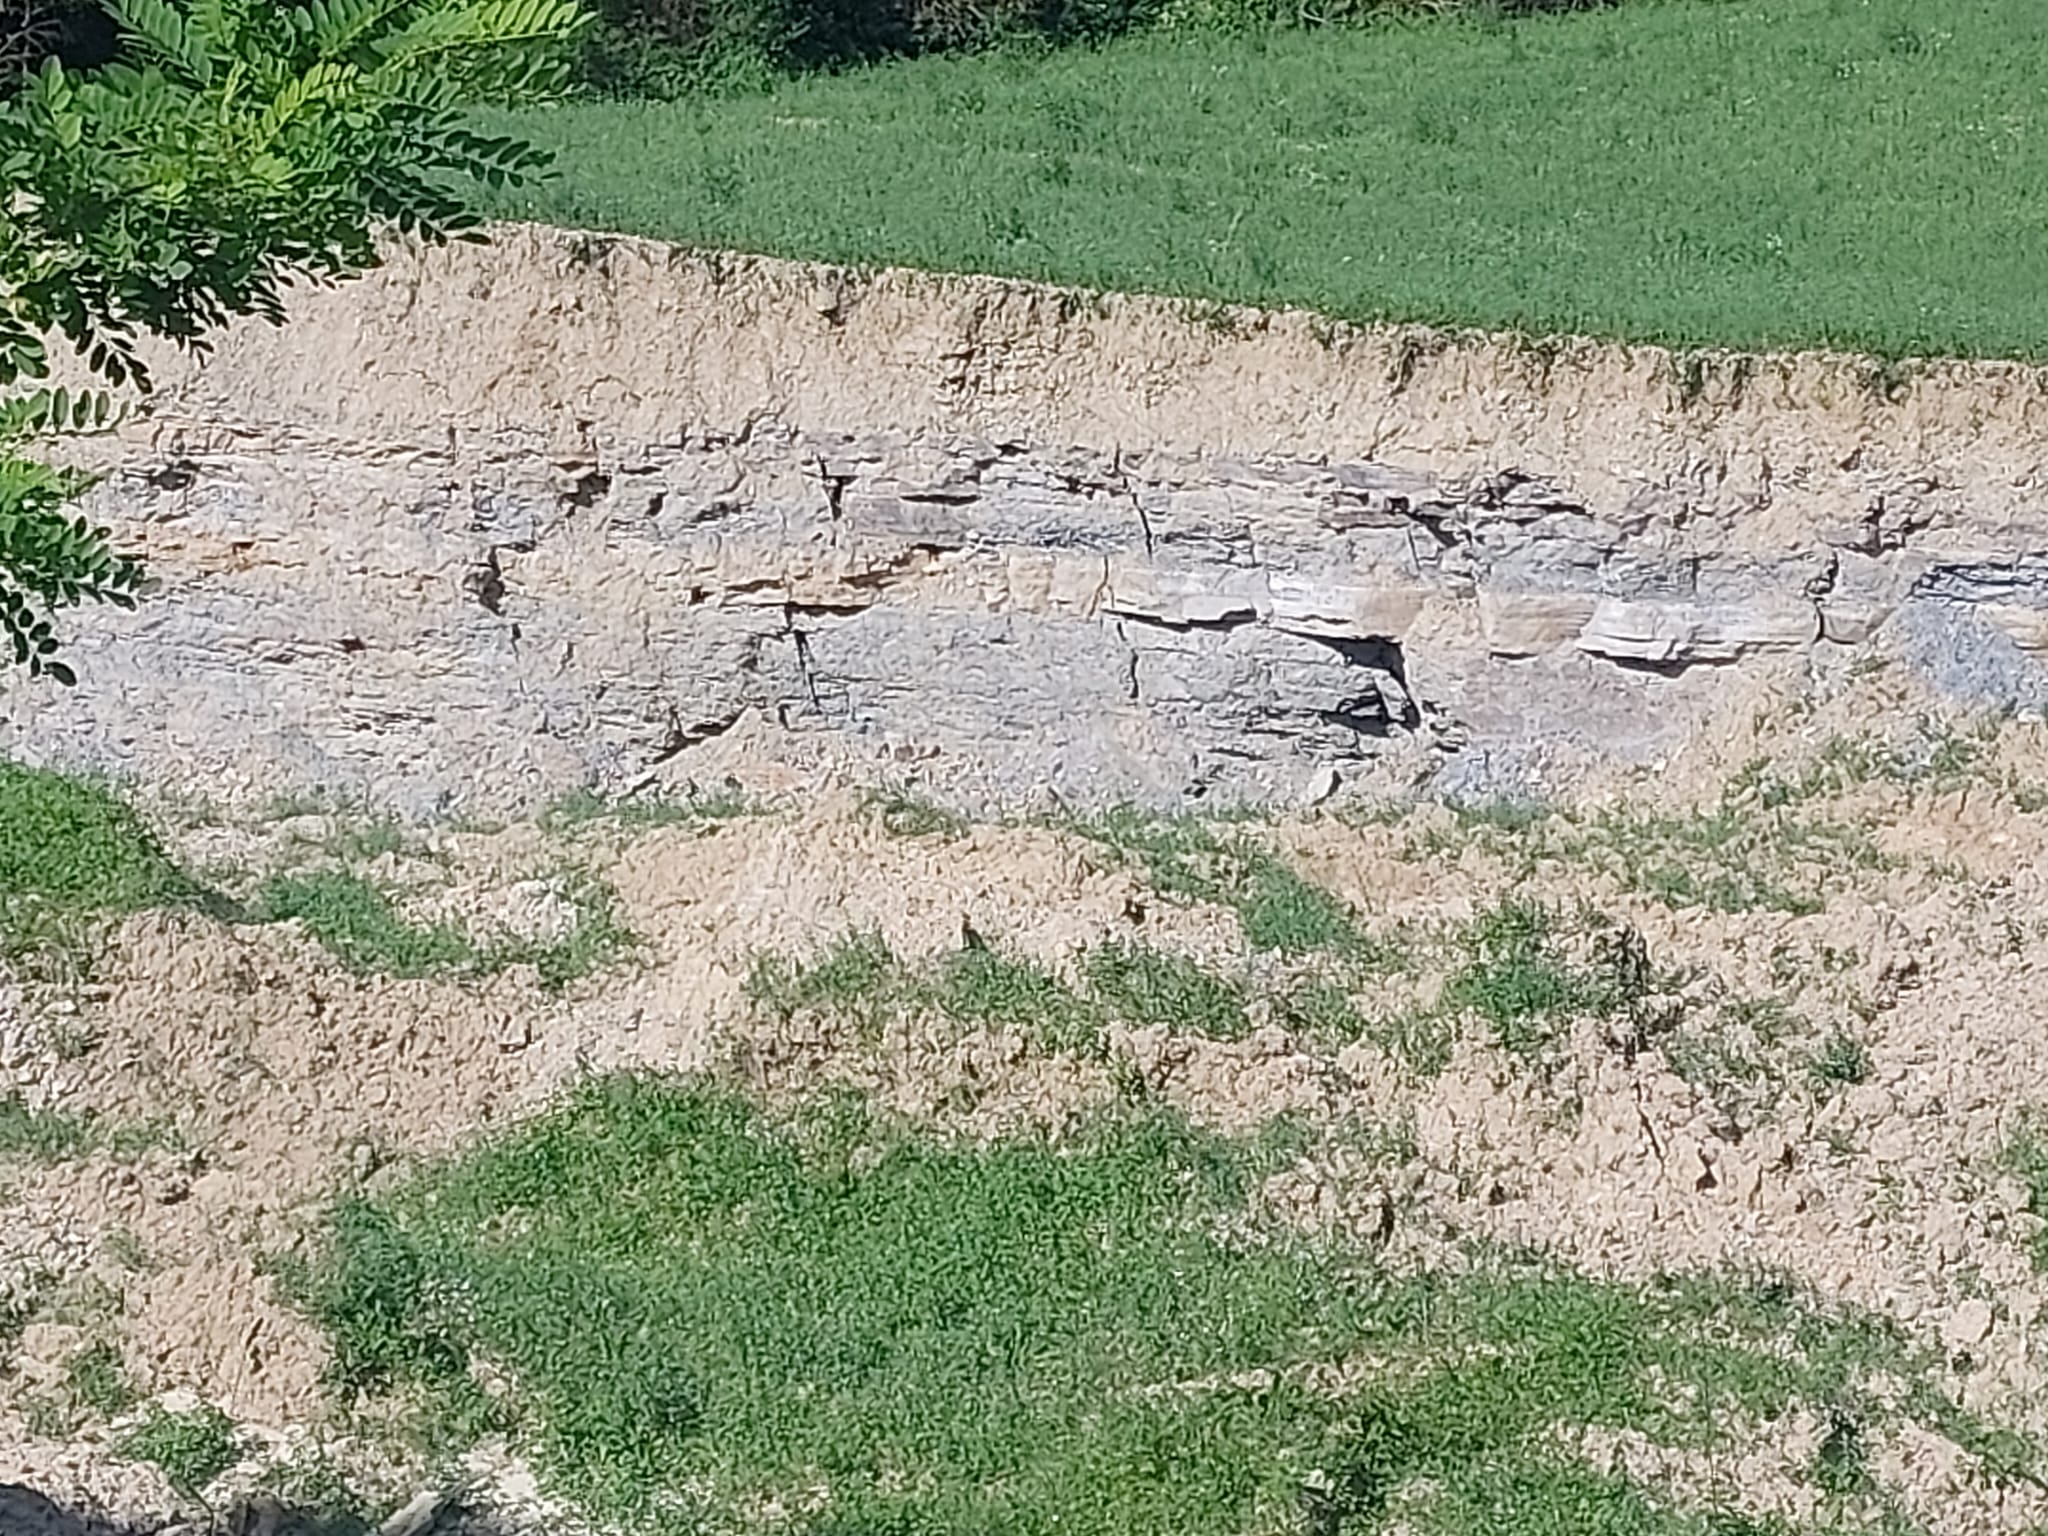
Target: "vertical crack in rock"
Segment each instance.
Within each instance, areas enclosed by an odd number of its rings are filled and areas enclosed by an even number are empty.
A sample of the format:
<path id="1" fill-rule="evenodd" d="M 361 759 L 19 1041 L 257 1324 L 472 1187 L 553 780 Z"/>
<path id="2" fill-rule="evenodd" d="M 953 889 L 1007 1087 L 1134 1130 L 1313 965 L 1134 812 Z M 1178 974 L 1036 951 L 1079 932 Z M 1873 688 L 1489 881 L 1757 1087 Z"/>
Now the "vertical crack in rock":
<path id="1" fill-rule="evenodd" d="M 1123 453 L 1120 445 L 1114 450 L 1111 467 L 1112 484 L 1115 490 L 1129 502 L 1139 522 L 1147 557 L 1156 554 L 1154 532 L 1140 495 L 1132 486 L 1128 477 L 1124 472 Z"/>
<path id="2" fill-rule="evenodd" d="M 812 709 L 822 715 L 823 708 L 816 682 L 815 670 L 808 637 L 805 631 L 795 626 L 793 609 L 789 617 L 789 633 L 792 639 L 799 670 Z"/>
<path id="3" fill-rule="evenodd" d="M 463 591 L 490 615 L 501 616 L 507 591 L 496 547 L 488 547 L 466 570 L 462 580 Z"/>
<path id="4" fill-rule="evenodd" d="M 836 526 L 844 520 L 844 500 L 846 491 L 854 476 L 834 473 L 823 455 L 814 453 L 812 463 L 825 495 L 828 521 Z"/>

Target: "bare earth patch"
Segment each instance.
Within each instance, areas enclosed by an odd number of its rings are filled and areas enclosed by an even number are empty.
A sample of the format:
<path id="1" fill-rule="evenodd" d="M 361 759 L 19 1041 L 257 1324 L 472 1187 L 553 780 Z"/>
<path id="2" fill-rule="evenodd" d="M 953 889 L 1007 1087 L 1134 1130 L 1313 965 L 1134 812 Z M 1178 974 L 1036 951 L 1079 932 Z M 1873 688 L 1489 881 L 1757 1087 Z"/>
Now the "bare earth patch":
<path id="1" fill-rule="evenodd" d="M 345 814 L 167 828 L 167 847 L 186 866 L 230 870 L 241 897 L 281 870 L 352 869 L 409 928 L 478 936 L 446 971 L 397 980 L 342 956 L 301 921 L 244 921 L 194 908 L 143 910 L 111 924 L 87 979 L 9 986 L 0 1011 L 0 1175 L 0 1478 L 133 1517 L 164 1516 L 181 1494 L 120 1444 L 149 1402 L 183 1389 L 219 1407 L 244 1433 L 227 1489 L 325 1447 L 389 1504 L 439 1455 L 386 1442 L 322 1387 L 331 1344 L 273 1279 L 313 1239 L 337 1191 L 394 1189 L 418 1163 L 535 1116 L 593 1073 L 711 1073 L 775 1104 L 832 1088 L 978 1144 L 1031 1127 L 1059 1134 L 1118 1104 L 1166 1105 L 1226 1135 L 1299 1137 L 1259 1186 L 1260 1209 L 1400 1274 L 1453 1266 L 1478 1249 L 1531 1250 L 1600 1281 L 1710 1272 L 1761 1275 L 1890 1321 L 1933 1364 L 1923 1385 L 2024 1440 L 2048 1443 L 2037 1195 L 2009 1153 L 2048 1088 L 2048 1039 L 2037 1014 L 2048 929 L 2048 749 L 2038 725 L 1932 724 L 1877 685 L 1819 710 L 1731 721 L 1710 748 L 1531 820 L 1477 810 L 1348 808 L 1219 831 L 1273 856 L 1190 896 L 1144 846 L 1080 825 L 955 826 L 839 788 L 792 795 L 771 763 L 744 814 L 585 818 L 493 832 L 416 828 L 347 845 Z M 1721 1500 L 1751 1518 L 1809 1522 L 1830 1496 L 1808 1477 L 1829 1426 L 1799 1417 L 1746 1430 L 1740 1458 L 1590 1423 L 1554 1426 L 1559 1446 L 1678 1503 Z M 2036 1481 L 1987 1481 L 1981 1452 L 1917 1421 L 1873 1435 L 1847 1492 L 1933 1533 L 2022 1533 L 2048 1518 Z M 491 933 L 541 948 L 570 941 L 594 880 L 622 937 L 579 974 L 529 959 L 489 964 Z M 1222 1035 L 1148 1012 L 1156 999 L 1205 998 L 1235 1024 Z M 849 934 L 874 937 L 869 972 L 818 972 Z M 115 1350 L 122 1390 L 96 1389 L 78 1360 L 97 1345 Z M 491 1475 L 539 1509 L 544 1496 L 502 1447 Z M 782 1002 L 764 1002 L 764 955 L 783 967 Z M 1302 906 L 1293 879 L 1336 903 Z"/>

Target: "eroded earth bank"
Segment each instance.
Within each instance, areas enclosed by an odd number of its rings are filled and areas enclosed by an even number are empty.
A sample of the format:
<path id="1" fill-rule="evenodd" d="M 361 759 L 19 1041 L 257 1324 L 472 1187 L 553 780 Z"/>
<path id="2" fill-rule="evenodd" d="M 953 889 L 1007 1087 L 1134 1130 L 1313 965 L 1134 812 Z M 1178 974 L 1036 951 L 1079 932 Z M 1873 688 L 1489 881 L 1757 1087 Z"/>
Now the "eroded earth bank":
<path id="1" fill-rule="evenodd" d="M 365 286 L 309 299 L 288 333 L 241 332 L 107 445 L 106 507 L 139 524 L 165 589 L 139 612 L 80 626 L 75 695 L 15 694 L 0 809 L 8 980 L 0 1032 L 0 1521 L 30 1531 L 910 1531 L 2024 1533 L 2048 1528 L 2043 1381 L 2048 763 L 2039 717 L 2042 393 L 2028 372 L 1985 365 L 1898 377 L 1837 359 L 1706 359 L 1375 333 L 986 284 L 838 273 L 517 230 L 494 249 L 402 258 Z"/>

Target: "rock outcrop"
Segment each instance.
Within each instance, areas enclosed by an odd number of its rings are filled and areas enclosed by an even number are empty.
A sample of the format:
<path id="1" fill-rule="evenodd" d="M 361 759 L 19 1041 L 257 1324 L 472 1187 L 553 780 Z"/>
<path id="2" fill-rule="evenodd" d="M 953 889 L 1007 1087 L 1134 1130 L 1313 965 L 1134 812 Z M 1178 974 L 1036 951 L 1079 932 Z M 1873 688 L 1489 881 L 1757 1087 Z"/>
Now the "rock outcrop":
<path id="1" fill-rule="evenodd" d="M 1827 665 L 1890 646 L 1952 689 L 2010 708 L 2039 701 L 2030 652 L 2048 644 L 2048 501 L 2040 465 L 2048 398 L 2028 371 L 1994 364 L 1929 371 L 1900 402 L 1857 387 L 1854 360 L 1793 358 L 1683 372 L 1661 353 L 1335 331 L 1304 316 L 1238 316 L 1229 334 L 1153 300 L 1106 300 L 979 280 L 846 273 L 514 229 L 495 248 L 400 254 L 368 282 L 303 297 L 287 329 L 240 328 L 209 361 L 166 359 L 153 407 L 103 450 L 95 511 L 139 535 L 164 588 L 135 614 L 87 613 L 67 626 L 83 685 L 70 695 L 9 683 L 7 751 L 231 789 L 317 783 L 420 809 L 539 799 L 580 783 L 617 788 L 749 720 L 942 754 L 984 800 L 1269 799 L 1394 754 L 1420 771 L 1517 757 L 1644 757 L 1671 745 L 1734 679 Z"/>

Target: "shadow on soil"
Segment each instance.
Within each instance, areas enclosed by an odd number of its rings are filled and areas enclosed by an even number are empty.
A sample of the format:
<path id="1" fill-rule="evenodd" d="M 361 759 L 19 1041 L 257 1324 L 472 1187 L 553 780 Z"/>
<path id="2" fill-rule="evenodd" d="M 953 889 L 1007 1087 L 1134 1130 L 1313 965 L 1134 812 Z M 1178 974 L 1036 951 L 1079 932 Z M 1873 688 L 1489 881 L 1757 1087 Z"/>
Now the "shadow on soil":
<path id="1" fill-rule="evenodd" d="M 7 1536 L 513 1536 L 514 1526 L 454 1502 L 434 1514 L 410 1518 L 403 1514 L 381 1526 L 355 1516 L 255 1505 L 228 1507 L 213 1517 L 121 1519 L 62 1505 L 24 1485 L 0 1482 L 0 1532 Z"/>

